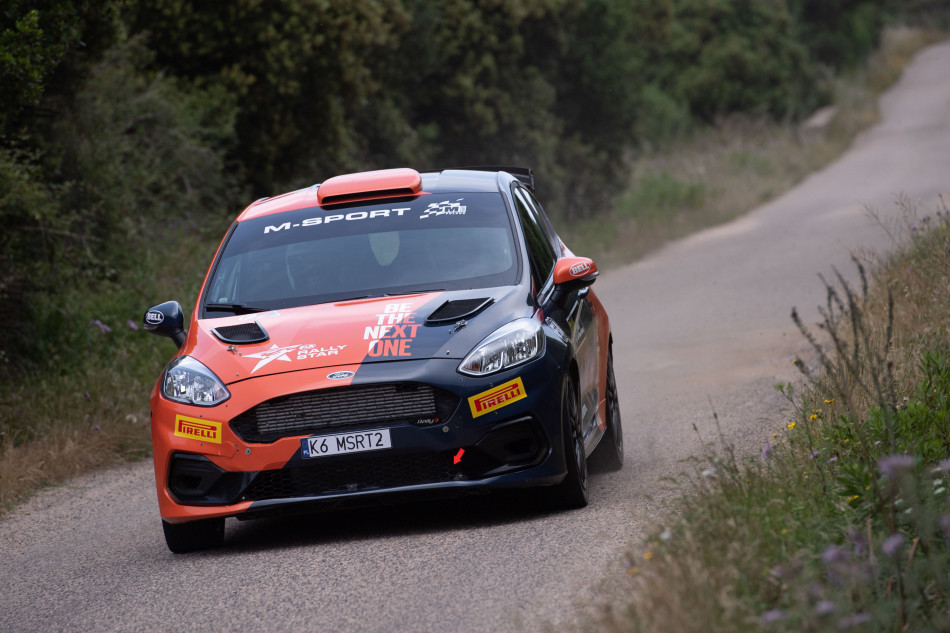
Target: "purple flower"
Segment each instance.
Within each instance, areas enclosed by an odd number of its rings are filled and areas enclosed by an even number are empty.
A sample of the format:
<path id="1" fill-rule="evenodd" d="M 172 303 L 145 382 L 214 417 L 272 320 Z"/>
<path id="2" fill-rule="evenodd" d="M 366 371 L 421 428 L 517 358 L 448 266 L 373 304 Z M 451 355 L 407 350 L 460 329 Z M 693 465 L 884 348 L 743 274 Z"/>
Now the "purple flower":
<path id="1" fill-rule="evenodd" d="M 895 559 L 900 553 L 903 547 L 905 540 L 904 534 L 898 532 L 898 533 L 893 534 L 886 539 L 882 545 L 882 551 L 888 556 Z"/>
<path id="2" fill-rule="evenodd" d="M 849 531 L 848 536 L 849 541 L 853 544 L 853 554 L 858 557 L 862 557 L 867 553 L 868 549 L 867 542 L 861 530 L 854 529 Z"/>
<path id="3" fill-rule="evenodd" d="M 945 473 L 950 473 L 950 457 L 949 457 L 939 462 L 936 468 L 937 471 Z"/>
<path id="4" fill-rule="evenodd" d="M 91 399 L 91 396 L 89 392 L 87 391 L 85 391 L 85 395 L 86 399 Z"/>
<path id="5" fill-rule="evenodd" d="M 817 450 L 813 450 L 810 457 L 812 459 L 814 459 L 819 455 L 819 451 Z"/>
<path id="6" fill-rule="evenodd" d="M 943 535 L 947 543 L 950 544 L 950 515 L 944 513 L 939 520 L 939 524 L 943 532 Z"/>
<path id="7" fill-rule="evenodd" d="M 129 328 L 134 331 L 138 331 L 139 329 L 138 325 L 132 320 L 130 318 L 127 322 Z"/>
<path id="8" fill-rule="evenodd" d="M 833 545 L 831 545 L 824 550 L 821 556 L 822 562 L 827 566 L 839 563 L 846 562 L 848 558 L 845 548 Z"/>
<path id="9" fill-rule="evenodd" d="M 816 615 L 821 616 L 825 616 L 829 615 L 835 611 L 837 607 L 835 603 L 829 600 L 822 600 L 817 603 L 814 610 Z"/>
<path id="10" fill-rule="evenodd" d="M 843 630 L 855 627 L 868 622 L 872 619 L 868 613 L 860 612 L 843 618 L 838 623 L 838 628 Z"/>
<path id="11" fill-rule="evenodd" d="M 776 578 L 783 579 L 791 579 L 797 577 L 802 571 L 804 566 L 800 561 L 794 560 L 785 565 L 777 565 L 772 568 L 771 572 Z"/>
<path id="12" fill-rule="evenodd" d="M 883 457 L 878 460 L 878 467 L 882 473 L 891 479 L 897 479 L 904 473 L 911 471 L 916 464 L 916 460 L 913 456 L 904 454 L 894 454 Z"/>
<path id="13" fill-rule="evenodd" d="M 767 442 L 762 452 L 763 458 L 766 460 L 770 460 L 771 456 L 772 448 L 769 442 Z"/>
<path id="14" fill-rule="evenodd" d="M 92 321 L 91 320 L 90 324 L 98 327 L 103 335 L 104 334 L 111 332 L 111 328 L 103 323 L 98 319 L 96 319 Z"/>
<path id="15" fill-rule="evenodd" d="M 828 463 L 833 463 L 837 462 L 838 459 L 837 456 L 832 456 L 828 461 Z"/>
<path id="16" fill-rule="evenodd" d="M 101 426 L 99 424 L 97 424 L 93 426 L 96 431 L 100 431 L 101 430 Z"/>
<path id="17" fill-rule="evenodd" d="M 777 622 L 785 619 L 786 615 L 785 611 L 781 609 L 774 609 L 763 613 L 762 618 L 763 623 L 767 624 Z"/>

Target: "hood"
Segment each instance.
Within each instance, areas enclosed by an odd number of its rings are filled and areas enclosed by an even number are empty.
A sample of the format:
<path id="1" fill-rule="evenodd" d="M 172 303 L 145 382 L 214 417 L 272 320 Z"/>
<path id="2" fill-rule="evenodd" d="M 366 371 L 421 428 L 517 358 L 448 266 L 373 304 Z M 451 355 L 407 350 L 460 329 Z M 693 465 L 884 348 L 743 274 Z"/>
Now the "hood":
<path id="1" fill-rule="evenodd" d="M 294 371 L 410 359 L 450 358 L 461 360 L 480 340 L 506 321 L 532 313 L 525 299 L 518 300 L 514 288 L 501 288 L 427 293 L 331 303 L 246 315 L 193 321 L 184 352 L 205 364 L 227 384 L 255 377 Z"/>

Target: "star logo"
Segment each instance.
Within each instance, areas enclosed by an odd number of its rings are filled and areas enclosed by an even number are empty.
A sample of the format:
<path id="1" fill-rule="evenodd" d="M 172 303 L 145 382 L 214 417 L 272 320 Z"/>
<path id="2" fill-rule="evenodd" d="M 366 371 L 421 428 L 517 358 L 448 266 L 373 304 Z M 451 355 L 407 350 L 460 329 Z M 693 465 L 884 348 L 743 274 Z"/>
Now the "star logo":
<path id="1" fill-rule="evenodd" d="M 291 358 L 286 354 L 300 346 L 298 345 L 280 347 L 274 344 L 270 349 L 259 353 L 246 355 L 246 357 L 260 359 L 256 366 L 251 370 L 251 374 L 275 360 L 290 362 Z"/>

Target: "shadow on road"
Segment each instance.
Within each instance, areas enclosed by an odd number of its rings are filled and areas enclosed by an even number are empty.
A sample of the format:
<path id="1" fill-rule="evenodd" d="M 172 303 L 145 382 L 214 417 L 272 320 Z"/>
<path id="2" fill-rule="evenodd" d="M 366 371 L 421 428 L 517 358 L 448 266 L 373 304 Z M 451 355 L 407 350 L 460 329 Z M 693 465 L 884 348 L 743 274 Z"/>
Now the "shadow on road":
<path id="1" fill-rule="evenodd" d="M 225 547 L 214 553 L 221 555 L 363 540 L 373 540 L 456 530 L 466 530 L 491 527 L 512 523 L 541 520 L 556 513 L 537 488 L 524 490 L 503 491 L 460 497 L 420 499 L 411 498 L 361 507 L 314 506 L 313 512 L 283 516 L 270 516 L 244 521 L 229 519 L 226 526 Z M 591 473 L 591 484 L 604 475 Z"/>

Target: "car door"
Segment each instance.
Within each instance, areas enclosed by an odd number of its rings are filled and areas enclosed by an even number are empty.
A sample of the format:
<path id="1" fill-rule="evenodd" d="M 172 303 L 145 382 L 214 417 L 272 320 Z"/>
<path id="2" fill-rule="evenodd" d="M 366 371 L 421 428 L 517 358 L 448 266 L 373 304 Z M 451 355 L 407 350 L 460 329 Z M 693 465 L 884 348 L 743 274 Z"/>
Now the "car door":
<path id="1" fill-rule="evenodd" d="M 599 360 L 601 356 L 599 325 L 599 320 L 595 318 L 595 308 L 589 298 L 590 287 L 570 293 L 561 307 L 565 312 L 561 317 L 566 325 L 578 365 L 580 405 L 585 441 L 591 439 L 596 429 L 596 415 L 600 394 Z M 517 184 L 513 189 L 515 201 L 524 231 L 537 293 L 542 297 L 550 291 L 552 282 L 551 274 L 556 261 L 561 255 L 560 242 L 541 206 L 530 192 Z"/>

